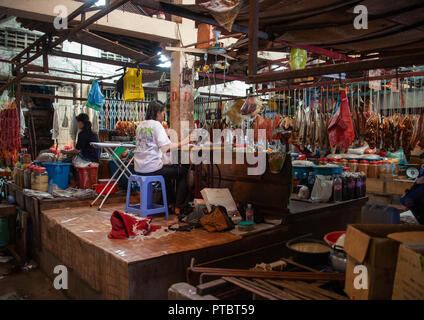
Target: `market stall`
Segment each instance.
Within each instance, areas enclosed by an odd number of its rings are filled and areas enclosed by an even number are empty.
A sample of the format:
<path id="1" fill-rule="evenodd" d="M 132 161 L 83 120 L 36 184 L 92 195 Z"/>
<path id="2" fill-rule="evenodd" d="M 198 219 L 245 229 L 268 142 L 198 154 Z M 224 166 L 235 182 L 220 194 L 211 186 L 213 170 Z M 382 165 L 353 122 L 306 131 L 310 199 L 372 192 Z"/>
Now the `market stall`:
<path id="1" fill-rule="evenodd" d="M 288 16 L 272 13 L 273 1 L 260 19 L 259 8 L 266 9 L 259 1 L 239 2 L 227 24 L 216 18 L 218 13 L 206 5 L 171 4 L 159 1 L 115 0 L 98 9 L 86 19 L 85 13 L 95 1 L 86 2 L 68 16 L 70 22 L 78 16 L 85 17 L 66 33 L 59 33 L 48 23 L 21 20 L 23 25 L 47 32 L 10 62 L 14 76 L 0 89 L 6 89 L 0 108 L 1 196 L 28 216 L 26 252 L 48 275 L 58 263 L 70 269 L 69 297 L 96 299 L 166 299 L 169 287 L 184 280 L 206 292 L 205 283 L 219 281 L 217 287 L 235 286 L 238 293 L 246 291 L 270 300 L 292 298 L 347 299 L 346 294 L 320 288 L 321 281 L 346 284 L 346 293 L 352 300 L 357 296 L 346 273 L 359 259 L 354 249 L 355 234 L 379 234 L 384 239 L 396 231 L 350 226 L 363 223 L 400 224 L 400 209 L 420 207 L 400 198 L 419 182 L 424 173 L 423 151 L 424 147 L 424 58 L 421 52 L 413 52 L 408 57 L 392 55 L 391 49 L 372 42 L 374 34 L 357 39 L 349 35 L 350 25 L 341 29 L 345 39 L 331 29 L 321 34 L 317 27 L 292 25 L 292 19 L 312 17 L 318 27 L 333 15 L 346 12 L 338 4 L 317 10 L 310 4 L 302 3 L 310 13 L 290 3 Z M 166 35 L 154 36 L 157 41 L 141 42 L 130 36 L 119 37 L 104 30 L 87 31 L 87 27 L 128 2 L 139 8 L 145 7 L 217 27 L 206 27 L 196 43 L 184 45 L 181 34 L 170 42 Z M 81 54 L 61 53 L 53 49 L 67 40 L 77 41 L 129 59 L 114 64 L 125 69 L 107 77 L 100 75 L 82 76 L 82 60 L 111 63 L 100 58 L 90 58 Z M 22 97 L 51 99 L 50 149 L 39 150 L 31 103 Z M 26 79 L 69 82 L 80 85 L 80 97 L 72 96 L 27 92 L 21 84 Z M 79 79 L 47 75 L 49 53 L 81 60 Z M 148 167 L 147 155 L 159 163 L 159 169 L 142 172 L 134 183 L 129 177 L 136 174 L 136 162 Z M 177 192 L 181 170 L 184 174 L 184 208 L 177 208 L 175 199 L 169 200 Z M 156 173 L 166 167 L 175 169 L 179 176 L 159 183 Z M 227 82 L 236 80 L 242 82 L 244 93 L 226 95 Z M 386 16 L 378 13 L 373 31 L 378 34 Z M 164 71 L 157 66 L 162 58 L 170 63 L 170 70 Z M 143 211 L 142 202 L 152 211 L 159 206 L 167 213 Z M 397 205 L 393 210 L 373 206 L 377 203 Z M 285 51 L 277 58 L 259 51 Z M 397 37 L 392 46 L 403 48 L 403 37 Z M 39 57 L 43 57 L 43 67 L 29 64 Z M 135 203 L 138 214 L 127 213 L 130 203 Z M 402 22 L 391 22 L 393 28 L 403 30 Z M 143 85 L 150 78 L 157 89 Z M 302 261 L 309 254 L 320 261 Z M 412 41 L 419 42 L 417 35 L 407 33 Z M 29 145 L 22 145 L 22 137 L 29 138 Z M 399 230 L 423 230 L 416 226 Z M 303 45 L 313 40 L 316 36 L 316 45 Z M 175 21 L 166 21 L 180 31 Z M 350 43 L 361 42 L 359 49 Z M 234 257 L 243 256 L 243 264 Z"/>

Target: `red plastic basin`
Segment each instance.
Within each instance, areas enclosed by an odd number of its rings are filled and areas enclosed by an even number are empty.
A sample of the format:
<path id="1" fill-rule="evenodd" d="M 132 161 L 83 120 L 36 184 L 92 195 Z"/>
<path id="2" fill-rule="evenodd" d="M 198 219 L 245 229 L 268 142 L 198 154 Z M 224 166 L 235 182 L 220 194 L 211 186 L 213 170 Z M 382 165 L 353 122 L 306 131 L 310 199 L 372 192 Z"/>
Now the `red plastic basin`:
<path id="1" fill-rule="evenodd" d="M 99 194 L 101 193 L 103 189 L 105 189 L 104 191 L 102 195 L 106 195 L 109 191 L 110 190 L 111 190 L 110 195 L 114 194 L 118 190 L 118 186 L 116 184 L 112 189 L 113 183 L 112 181 L 106 188 L 105 188 L 105 184 L 96 184 L 93 186 L 97 194 Z"/>
<path id="2" fill-rule="evenodd" d="M 327 233 L 324 237 L 324 241 L 328 243 L 330 246 L 335 244 L 339 238 L 341 236 L 347 232 L 345 231 L 335 231 L 333 232 Z"/>

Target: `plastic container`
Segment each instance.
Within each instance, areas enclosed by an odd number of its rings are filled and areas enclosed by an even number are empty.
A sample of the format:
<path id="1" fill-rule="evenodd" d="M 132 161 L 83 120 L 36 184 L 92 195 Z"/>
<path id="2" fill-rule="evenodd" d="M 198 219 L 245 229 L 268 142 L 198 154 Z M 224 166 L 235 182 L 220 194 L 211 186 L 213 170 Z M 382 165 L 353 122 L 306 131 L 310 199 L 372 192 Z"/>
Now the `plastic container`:
<path id="1" fill-rule="evenodd" d="M 348 166 L 348 160 L 346 159 L 341 159 L 339 163 L 341 165 L 345 167 Z"/>
<path id="2" fill-rule="evenodd" d="M 64 190 L 68 188 L 69 179 L 69 175 L 71 164 L 72 163 L 54 162 L 43 162 L 42 164 L 47 170 L 49 179 L 48 183 L 51 184 L 56 184 L 60 189 Z"/>
<path id="3" fill-rule="evenodd" d="M 389 161 L 383 161 L 385 160 L 381 161 L 380 160 L 379 173 L 382 179 L 383 178 L 391 178 L 393 174 L 393 166 L 391 162 Z"/>
<path id="4" fill-rule="evenodd" d="M 247 205 L 246 214 L 246 221 L 254 221 L 254 211 L 252 205 L 253 204 L 249 204 Z"/>
<path id="5" fill-rule="evenodd" d="M 326 176 L 331 175 L 338 175 L 342 174 L 343 170 L 343 167 L 341 166 L 316 166 L 313 168 L 315 175 L 322 175 Z"/>
<path id="6" fill-rule="evenodd" d="M 333 164 L 340 165 L 340 160 L 342 159 L 332 158 L 331 158 L 329 162 L 329 163 Z"/>
<path id="7" fill-rule="evenodd" d="M 314 167 L 312 166 L 296 166 L 294 165 L 292 169 L 293 171 L 293 176 L 296 174 L 296 172 L 300 180 L 304 176 L 305 172 L 308 177 L 309 173 L 314 171 Z"/>
<path id="8" fill-rule="evenodd" d="M 368 174 L 367 176 L 370 178 L 378 178 L 379 176 L 379 169 L 380 167 L 379 162 L 375 161 L 372 161 L 369 163 Z"/>
<path id="9" fill-rule="evenodd" d="M 358 160 L 354 159 L 353 159 L 349 161 L 348 166 L 350 167 L 350 171 L 353 172 L 357 172 L 358 170 Z"/>
<path id="10" fill-rule="evenodd" d="M 26 168 L 24 172 L 24 188 L 29 189 L 31 189 L 31 181 L 32 169 L 34 166 L 34 164 L 30 163 Z"/>
<path id="11" fill-rule="evenodd" d="M 333 184 L 333 200 L 337 202 L 342 201 L 343 199 L 343 181 L 339 174 L 338 176 L 335 176 Z"/>
<path id="12" fill-rule="evenodd" d="M 319 165 L 324 165 L 328 164 L 328 159 L 326 158 L 321 158 L 319 163 L 321 164 Z"/>
<path id="13" fill-rule="evenodd" d="M 345 231 L 335 231 L 333 232 L 327 233 L 324 237 L 324 241 L 328 243 L 331 246 L 335 244 L 340 237 L 341 236 L 347 232 Z"/>
<path id="14" fill-rule="evenodd" d="M 365 160 L 361 160 L 358 166 L 358 172 L 362 172 L 366 175 L 364 176 L 368 176 L 368 174 L 369 162 Z"/>
<path id="15" fill-rule="evenodd" d="M 102 195 L 104 195 L 108 194 L 109 190 L 111 190 L 110 195 L 114 194 L 118 190 L 118 186 L 116 184 L 113 188 L 114 181 L 113 181 L 105 188 L 106 184 L 97 184 L 93 185 L 94 188 L 97 194 L 99 194 L 101 193 L 103 189 L 105 189 L 103 193 Z"/>
<path id="16" fill-rule="evenodd" d="M 82 189 L 93 189 L 95 184 L 97 184 L 97 176 L 98 166 L 90 166 L 88 167 L 76 167 L 77 175 L 77 183 L 79 188 Z"/>
<path id="17" fill-rule="evenodd" d="M 33 168 L 31 178 L 31 189 L 44 192 L 48 192 L 48 174 L 46 168 L 37 166 Z"/>

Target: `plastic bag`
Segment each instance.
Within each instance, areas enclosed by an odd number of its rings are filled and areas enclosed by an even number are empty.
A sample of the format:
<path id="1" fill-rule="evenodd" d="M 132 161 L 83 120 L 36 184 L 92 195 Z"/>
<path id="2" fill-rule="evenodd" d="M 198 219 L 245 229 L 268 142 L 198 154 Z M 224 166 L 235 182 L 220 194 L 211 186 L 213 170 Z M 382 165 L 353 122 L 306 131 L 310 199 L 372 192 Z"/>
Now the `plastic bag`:
<path id="1" fill-rule="evenodd" d="M 89 167 L 92 163 L 91 161 L 87 161 L 83 159 L 78 155 L 74 157 L 73 156 L 72 163 L 74 167 Z"/>
<path id="2" fill-rule="evenodd" d="M 243 117 L 240 112 L 241 107 L 243 106 L 244 100 L 240 99 L 238 100 L 236 100 L 226 114 L 226 117 L 229 119 L 233 126 L 240 124 L 243 119 Z"/>
<path id="3" fill-rule="evenodd" d="M 144 92 L 142 85 L 142 72 L 140 69 L 132 68 L 128 68 L 125 74 L 124 79 L 124 101 L 130 101 L 143 100 L 145 99 Z"/>
<path id="4" fill-rule="evenodd" d="M 312 190 L 311 196 L 311 200 L 314 202 L 328 202 L 331 197 L 333 188 L 333 178 L 330 176 L 316 175 L 316 179 Z"/>
<path id="5" fill-rule="evenodd" d="M 87 98 L 87 102 L 86 105 L 90 108 L 91 108 L 97 111 L 100 111 L 103 106 L 105 100 L 103 95 L 100 89 L 100 87 L 97 80 L 93 80 L 92 85 Z"/>
<path id="6" fill-rule="evenodd" d="M 290 64 L 291 70 L 293 70 L 304 69 L 306 65 L 307 59 L 307 51 L 303 49 L 293 47 L 291 48 L 290 57 Z"/>
<path id="7" fill-rule="evenodd" d="M 241 114 L 244 115 L 248 115 L 253 113 L 256 111 L 257 107 L 256 99 L 254 97 L 248 96 L 250 97 L 247 97 L 243 105 L 240 110 Z"/>

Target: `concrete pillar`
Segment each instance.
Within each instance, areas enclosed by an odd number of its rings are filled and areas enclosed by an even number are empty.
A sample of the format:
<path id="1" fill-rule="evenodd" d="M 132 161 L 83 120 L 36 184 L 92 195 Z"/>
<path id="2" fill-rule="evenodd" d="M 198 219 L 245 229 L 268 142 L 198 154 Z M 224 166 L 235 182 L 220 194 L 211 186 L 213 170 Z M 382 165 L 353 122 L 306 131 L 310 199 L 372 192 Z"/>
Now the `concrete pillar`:
<path id="1" fill-rule="evenodd" d="M 173 52 L 171 57 L 172 61 L 171 72 L 171 82 L 170 87 L 171 91 L 170 108 L 170 127 L 177 131 L 179 137 L 181 140 L 181 121 L 189 121 L 190 128 L 193 128 L 194 116 L 194 85 L 187 85 L 182 83 L 182 73 L 185 65 L 182 52 Z"/>

